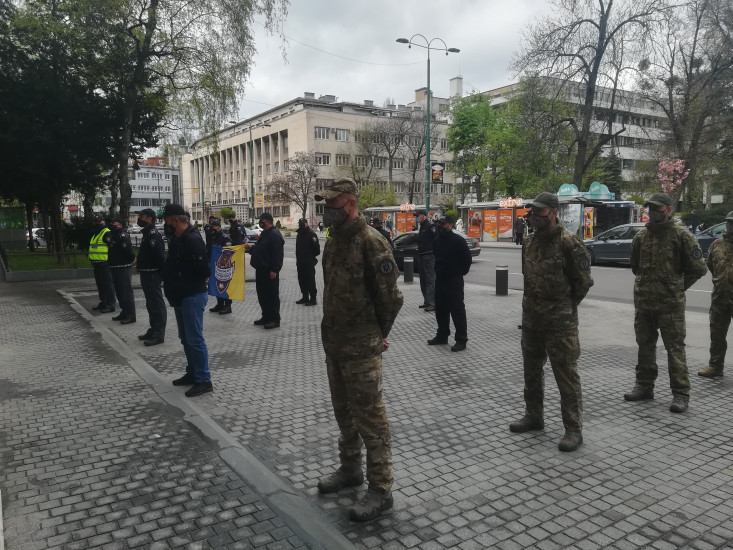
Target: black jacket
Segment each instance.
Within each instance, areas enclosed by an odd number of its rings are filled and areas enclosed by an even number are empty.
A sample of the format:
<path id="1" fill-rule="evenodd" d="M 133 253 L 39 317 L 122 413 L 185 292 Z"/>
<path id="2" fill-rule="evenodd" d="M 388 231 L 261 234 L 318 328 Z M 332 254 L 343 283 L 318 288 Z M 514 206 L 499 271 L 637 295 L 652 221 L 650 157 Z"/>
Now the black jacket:
<path id="1" fill-rule="evenodd" d="M 208 281 L 211 271 L 204 242 L 197 229 L 190 225 L 179 237 L 171 237 L 168 254 L 163 270 L 164 292 L 172 306 L 179 306 L 184 298 L 208 291 Z"/>
<path id="2" fill-rule="evenodd" d="M 436 237 L 436 228 L 430 219 L 426 218 L 421 224 L 420 222 L 418 240 L 418 254 L 433 253 L 433 242 Z"/>
<path id="3" fill-rule="evenodd" d="M 278 229 L 272 226 L 269 229 L 262 231 L 256 244 L 251 250 L 251 256 L 250 265 L 257 270 L 261 269 L 272 272 L 279 273 L 283 265 L 284 251 L 284 238 Z"/>
<path id="4" fill-rule="evenodd" d="M 241 224 L 235 220 L 230 220 L 229 236 L 231 239 L 232 245 L 240 245 L 244 243 L 244 230 Z"/>
<path id="5" fill-rule="evenodd" d="M 387 230 L 383 229 L 377 229 L 377 230 L 387 241 L 392 249 L 394 249 L 394 245 L 390 236 L 390 234 Z"/>
<path id="6" fill-rule="evenodd" d="M 434 241 L 435 267 L 436 279 L 455 277 L 461 277 L 465 275 L 469 272 L 472 261 L 471 254 L 465 239 L 459 234 L 450 231 L 444 234 L 440 233 Z"/>
<path id="7" fill-rule="evenodd" d="M 212 235 L 210 240 L 209 255 L 211 254 L 211 247 L 216 246 L 232 246 L 233 244 L 232 240 L 229 235 L 228 235 L 222 231 L 212 230 Z"/>
<path id="8" fill-rule="evenodd" d="M 308 227 L 304 227 L 297 230 L 296 245 L 296 262 L 298 266 L 302 266 L 311 267 L 316 265 L 318 261 L 316 258 L 320 253 L 320 244 L 317 235 Z"/>
<path id="9" fill-rule="evenodd" d="M 108 262 L 108 267 L 115 268 L 130 267 L 135 257 L 134 251 L 132 247 L 132 243 L 129 235 L 125 230 L 110 228 L 110 236 Z"/>
<path id="10" fill-rule="evenodd" d="M 141 230 L 143 235 L 138 254 L 136 267 L 138 271 L 157 271 L 163 268 L 166 259 L 163 239 L 154 224 L 150 224 Z"/>

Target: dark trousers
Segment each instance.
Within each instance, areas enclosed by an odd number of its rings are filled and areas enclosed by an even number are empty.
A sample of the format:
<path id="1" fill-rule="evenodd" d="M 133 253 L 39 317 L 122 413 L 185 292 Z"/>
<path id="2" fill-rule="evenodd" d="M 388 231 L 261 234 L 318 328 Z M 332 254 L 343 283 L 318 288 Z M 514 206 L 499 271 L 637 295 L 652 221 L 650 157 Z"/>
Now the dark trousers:
<path id="1" fill-rule="evenodd" d="M 131 266 L 125 267 L 114 267 L 110 268 L 114 285 L 114 290 L 121 308 L 121 314 L 123 319 L 135 319 L 136 315 L 133 291 L 131 282 L 132 270 Z"/>
<path id="2" fill-rule="evenodd" d="M 220 298 L 217 297 L 217 307 L 226 307 L 231 306 L 232 302 L 232 300 Z"/>
<path id="3" fill-rule="evenodd" d="M 435 257 L 433 253 L 418 254 L 419 268 L 419 275 L 421 291 L 424 298 L 423 303 L 427 306 L 435 306 Z"/>
<path id="4" fill-rule="evenodd" d="M 142 289 L 145 297 L 152 337 L 164 339 L 167 320 L 167 310 L 162 291 L 162 277 L 159 271 L 143 271 L 139 272 Z"/>
<path id="5" fill-rule="evenodd" d="M 317 294 L 315 276 L 315 266 L 305 266 L 297 265 L 297 272 L 298 280 L 301 292 L 304 297 L 311 300 L 315 299 Z"/>
<path id="6" fill-rule="evenodd" d="M 274 279 L 270 279 L 270 271 L 266 269 L 256 269 L 256 287 L 258 300 L 262 311 L 262 319 L 266 322 L 280 322 L 280 316 L 279 281 L 279 273 Z"/>
<path id="7" fill-rule="evenodd" d="M 464 300 L 464 281 L 461 275 L 443 278 L 440 277 L 436 278 L 435 293 L 435 312 L 438 328 L 436 336 L 441 339 L 447 338 L 450 334 L 450 319 L 452 318 L 455 328 L 455 338 L 456 342 L 467 342 L 467 322 L 465 305 Z"/>
<path id="8" fill-rule="evenodd" d="M 92 262 L 95 281 L 98 291 L 100 303 L 106 308 L 110 308 L 114 309 L 116 303 L 114 285 L 111 273 L 106 262 Z"/>

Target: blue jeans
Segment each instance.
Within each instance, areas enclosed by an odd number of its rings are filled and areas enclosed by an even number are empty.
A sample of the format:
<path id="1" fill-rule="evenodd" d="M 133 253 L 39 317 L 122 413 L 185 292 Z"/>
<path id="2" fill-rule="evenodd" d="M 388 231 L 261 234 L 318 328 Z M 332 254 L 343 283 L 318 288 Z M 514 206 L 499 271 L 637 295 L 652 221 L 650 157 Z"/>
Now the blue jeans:
<path id="1" fill-rule="evenodd" d="M 174 307 L 174 310 L 178 328 L 178 335 L 182 343 L 187 360 L 187 375 L 191 376 L 196 383 L 210 382 L 210 376 L 207 346 L 203 334 L 203 317 L 208 298 L 208 293 L 200 293 L 183 299 L 180 306 Z"/>

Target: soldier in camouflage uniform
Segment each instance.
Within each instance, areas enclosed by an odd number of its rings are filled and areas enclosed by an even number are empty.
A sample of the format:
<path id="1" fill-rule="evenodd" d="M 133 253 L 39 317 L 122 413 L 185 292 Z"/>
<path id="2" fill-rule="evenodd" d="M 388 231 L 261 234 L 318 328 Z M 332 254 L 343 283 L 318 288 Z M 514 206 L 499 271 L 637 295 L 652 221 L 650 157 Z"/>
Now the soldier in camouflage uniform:
<path id="1" fill-rule="evenodd" d="M 590 255 L 580 239 L 563 228 L 557 217 L 559 203 L 556 195 L 544 191 L 530 203 L 531 211 L 529 222 L 534 231 L 524 240 L 522 249 L 524 284 L 524 293 L 522 307 L 522 345 L 525 384 L 524 393 L 526 408 L 524 417 L 510 424 L 510 431 L 517 433 L 543 429 L 544 366 L 548 357 L 560 392 L 562 415 L 565 433 L 559 444 L 560 451 L 575 451 L 582 443 L 582 397 L 580 380 L 577 370 L 577 361 L 580 355 L 577 307 L 593 284 L 590 269 Z"/>
<path id="2" fill-rule="evenodd" d="M 386 339 L 404 300 L 396 284 L 399 273 L 390 246 L 378 231 L 367 225 L 365 219 L 358 215 L 355 183 L 351 179 L 343 178 L 336 181 L 314 198 L 319 201 L 325 199 L 324 221 L 332 232 L 325 245 L 323 259 L 324 285 L 322 335 L 333 408 L 340 431 L 339 446 L 341 467 L 334 473 L 319 481 L 318 488 L 321 493 L 337 492 L 344 487 L 361 485 L 364 480 L 361 463 L 362 441 L 366 448 L 368 491 L 350 510 L 351 519 L 359 521 L 370 520 L 393 505 L 391 489 L 393 483 L 390 429 L 382 396 L 382 353 L 389 345 Z"/>
<path id="3" fill-rule="evenodd" d="M 636 369 L 636 384 L 632 391 L 623 396 L 628 401 L 653 400 L 653 390 L 658 371 L 656 360 L 656 345 L 660 331 L 668 356 L 668 369 L 673 398 L 669 411 L 677 413 L 685 412 L 688 407 L 690 388 L 684 343 L 686 334 L 685 317 L 685 291 L 707 272 L 702 250 L 693 235 L 684 227 L 676 225 L 671 218 L 673 211 L 671 198 L 664 193 L 656 193 L 646 202 L 649 209 L 649 223 L 633 238 L 630 261 L 632 270 L 636 277 L 634 288 L 635 316 L 634 327 L 639 348 Z"/>
<path id="4" fill-rule="evenodd" d="M 727 347 L 727 334 L 733 313 L 733 211 L 726 216 L 726 231 L 721 238 L 712 243 L 708 251 L 707 264 L 713 279 L 713 290 L 710 309 L 710 333 L 711 337 L 709 366 L 698 372 L 701 377 L 712 378 L 723 376 L 724 363 Z"/>

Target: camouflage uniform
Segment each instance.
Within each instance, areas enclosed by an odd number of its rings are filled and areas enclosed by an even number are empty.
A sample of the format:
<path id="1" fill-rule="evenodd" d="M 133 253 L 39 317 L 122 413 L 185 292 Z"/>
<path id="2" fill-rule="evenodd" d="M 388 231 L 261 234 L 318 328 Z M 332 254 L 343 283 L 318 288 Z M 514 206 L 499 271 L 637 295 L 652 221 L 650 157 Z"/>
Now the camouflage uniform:
<path id="1" fill-rule="evenodd" d="M 577 361 L 580 355 L 577 307 L 593 284 L 590 269 L 590 255 L 581 240 L 560 226 L 550 230 L 534 232 L 525 239 L 522 250 L 524 283 L 522 322 L 522 348 L 524 365 L 526 416 L 535 419 L 543 418 L 544 368 L 548 355 L 560 393 L 563 423 L 566 430 L 581 432 L 582 426 L 582 397 L 580 381 L 577 370 Z"/>
<path id="2" fill-rule="evenodd" d="M 363 440 L 367 453 L 367 477 L 370 487 L 388 492 L 393 484 L 390 429 L 382 396 L 382 363 L 383 339 L 387 337 L 403 302 L 403 297 L 396 284 L 399 273 L 389 245 L 379 232 L 367 225 L 364 218 L 360 216 L 352 222 L 331 232 L 331 238 L 326 241 L 323 258 L 324 284 L 324 314 L 322 322 L 322 339 L 327 358 L 327 368 L 333 408 L 340 431 L 339 446 L 342 469 L 349 471 L 361 471 L 361 449 Z"/>
<path id="3" fill-rule="evenodd" d="M 710 309 L 710 334 L 711 338 L 709 367 L 719 374 L 723 374 L 724 362 L 727 349 L 727 335 L 733 312 L 733 236 L 726 233 L 722 238 L 713 242 L 708 250 L 707 264 L 713 279 L 713 290 Z"/>
<path id="4" fill-rule="evenodd" d="M 658 374 L 656 359 L 656 345 L 660 331 L 667 352 L 670 383 L 673 395 L 688 400 L 690 387 L 687 368 L 684 339 L 686 335 L 685 316 L 685 291 L 707 272 L 703 254 L 696 240 L 686 228 L 678 226 L 672 220 L 662 223 L 648 223 L 633 239 L 630 258 L 632 272 L 636 275 L 634 289 L 635 316 L 634 325 L 637 343 L 639 347 L 636 371 L 636 386 L 642 390 L 651 391 Z"/>

